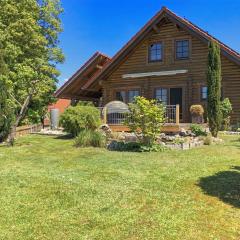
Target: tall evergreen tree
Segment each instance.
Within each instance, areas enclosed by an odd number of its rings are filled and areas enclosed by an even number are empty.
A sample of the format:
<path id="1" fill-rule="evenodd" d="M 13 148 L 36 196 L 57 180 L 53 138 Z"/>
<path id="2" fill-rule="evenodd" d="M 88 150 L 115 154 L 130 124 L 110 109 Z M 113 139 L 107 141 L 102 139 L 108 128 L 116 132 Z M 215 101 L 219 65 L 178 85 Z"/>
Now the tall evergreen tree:
<path id="1" fill-rule="evenodd" d="M 207 82 L 208 88 L 208 118 L 210 131 L 212 135 L 212 136 L 217 137 L 218 135 L 218 131 L 220 130 L 221 126 L 222 115 L 221 112 L 221 78 L 222 80 L 221 73 L 221 59 L 220 48 L 218 44 L 212 41 L 209 45 L 208 62 Z"/>
<path id="2" fill-rule="evenodd" d="M 61 23 L 59 16 L 62 11 L 60 0 L 0 0 L 0 42 L 2 42 L 5 53 L 4 59 L 8 69 L 7 78 L 11 88 L 10 93 L 10 99 L 14 105 L 15 121 L 11 127 L 10 141 L 13 141 L 16 128 L 27 113 L 29 108 L 34 101 L 41 99 L 50 99 L 48 96 L 52 94 L 56 88 L 56 84 L 59 73 L 56 68 L 56 64 L 63 61 L 64 58 L 61 50 L 58 46 L 58 37 L 61 30 Z"/>

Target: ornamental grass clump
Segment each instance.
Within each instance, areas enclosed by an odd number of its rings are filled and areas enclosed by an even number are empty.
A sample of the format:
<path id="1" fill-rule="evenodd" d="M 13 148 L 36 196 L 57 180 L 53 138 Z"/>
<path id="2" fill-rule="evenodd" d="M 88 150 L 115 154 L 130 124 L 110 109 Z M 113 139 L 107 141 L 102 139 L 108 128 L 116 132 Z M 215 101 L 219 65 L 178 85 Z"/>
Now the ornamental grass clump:
<path id="1" fill-rule="evenodd" d="M 201 116 L 204 114 L 204 110 L 202 106 L 203 105 L 192 105 L 190 109 L 190 111 L 192 115 Z"/>
<path id="2" fill-rule="evenodd" d="M 101 132 L 88 129 L 81 131 L 78 135 L 75 140 L 75 145 L 78 147 L 105 147 L 106 145 L 106 138 Z"/>

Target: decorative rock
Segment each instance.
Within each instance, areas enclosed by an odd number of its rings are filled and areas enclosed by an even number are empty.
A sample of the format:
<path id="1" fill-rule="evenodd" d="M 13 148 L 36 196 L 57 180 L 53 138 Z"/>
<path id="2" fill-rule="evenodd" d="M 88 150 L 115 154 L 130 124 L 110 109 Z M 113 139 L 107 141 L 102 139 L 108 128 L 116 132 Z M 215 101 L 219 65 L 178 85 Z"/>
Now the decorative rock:
<path id="1" fill-rule="evenodd" d="M 53 130 L 49 128 L 43 128 L 45 129 L 41 129 L 41 131 L 37 134 L 45 135 L 60 136 L 66 135 L 66 133 L 65 133 L 60 129 Z"/>
<path id="2" fill-rule="evenodd" d="M 165 133 L 161 133 L 159 136 L 159 138 L 163 138 L 167 135 Z"/>
<path id="3" fill-rule="evenodd" d="M 182 137 L 184 137 L 188 136 L 187 132 L 183 127 L 180 131 L 179 135 Z"/>
<path id="4" fill-rule="evenodd" d="M 195 137 L 196 135 L 189 130 L 187 132 L 187 136 Z"/>
<path id="5" fill-rule="evenodd" d="M 240 135 L 240 132 L 236 131 L 238 132 L 230 131 L 224 131 L 223 134 L 228 135 Z"/>
<path id="6" fill-rule="evenodd" d="M 190 144 L 188 143 L 182 143 L 181 146 L 182 150 L 188 150 L 190 148 Z"/>
<path id="7" fill-rule="evenodd" d="M 104 124 L 100 126 L 100 130 L 102 130 L 108 137 L 112 132 L 110 128 L 107 124 Z"/>
<path id="8" fill-rule="evenodd" d="M 212 137 L 212 139 L 213 143 L 218 144 L 223 144 L 224 142 L 224 140 L 219 138 L 216 138 Z"/>
<path id="9" fill-rule="evenodd" d="M 118 140 L 123 141 L 125 141 L 125 133 L 123 132 L 119 134 L 118 139 Z"/>
<path id="10" fill-rule="evenodd" d="M 125 142 L 137 142 L 138 138 L 137 137 L 134 133 L 125 133 Z"/>
<path id="11" fill-rule="evenodd" d="M 164 147 L 166 146 L 166 143 L 162 142 L 158 142 L 160 143 L 158 144 Z"/>

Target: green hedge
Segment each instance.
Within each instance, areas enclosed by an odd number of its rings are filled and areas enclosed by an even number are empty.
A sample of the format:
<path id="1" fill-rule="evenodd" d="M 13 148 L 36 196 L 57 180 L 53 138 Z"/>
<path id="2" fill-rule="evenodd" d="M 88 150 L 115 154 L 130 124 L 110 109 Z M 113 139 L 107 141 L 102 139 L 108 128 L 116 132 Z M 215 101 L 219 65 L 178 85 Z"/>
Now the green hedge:
<path id="1" fill-rule="evenodd" d="M 75 137 L 82 131 L 86 129 L 92 130 L 96 130 L 101 124 L 100 113 L 98 109 L 92 106 L 83 106 L 79 105 L 74 107 L 69 107 L 61 116 L 60 120 L 60 124 L 64 129 L 65 131 L 69 133 L 73 136 Z"/>

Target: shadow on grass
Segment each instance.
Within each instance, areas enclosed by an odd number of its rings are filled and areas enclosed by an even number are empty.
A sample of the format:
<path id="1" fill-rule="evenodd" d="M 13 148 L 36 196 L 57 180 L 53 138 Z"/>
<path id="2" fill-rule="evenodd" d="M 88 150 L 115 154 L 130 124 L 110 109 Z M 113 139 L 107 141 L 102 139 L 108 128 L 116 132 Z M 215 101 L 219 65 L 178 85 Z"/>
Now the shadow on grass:
<path id="1" fill-rule="evenodd" d="M 63 135 L 55 137 L 55 139 L 62 140 L 67 140 L 74 139 L 74 137 L 70 134 L 65 134 L 67 135 Z"/>
<path id="2" fill-rule="evenodd" d="M 226 141 L 224 147 L 233 147 L 238 150 L 240 149 L 240 139 L 233 139 L 235 140 Z"/>
<path id="3" fill-rule="evenodd" d="M 240 166 L 234 166 L 233 165 L 232 170 L 219 172 L 212 176 L 201 178 L 198 184 L 202 189 L 205 194 L 219 198 L 220 200 L 237 208 L 240 208 Z"/>

